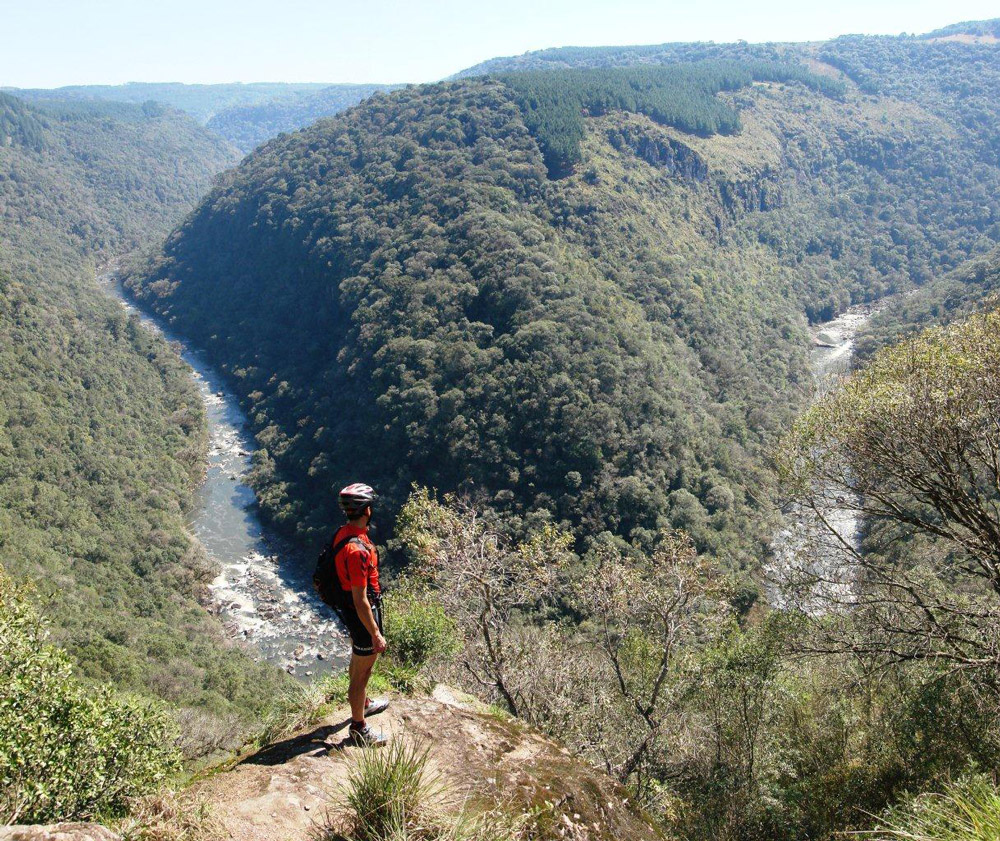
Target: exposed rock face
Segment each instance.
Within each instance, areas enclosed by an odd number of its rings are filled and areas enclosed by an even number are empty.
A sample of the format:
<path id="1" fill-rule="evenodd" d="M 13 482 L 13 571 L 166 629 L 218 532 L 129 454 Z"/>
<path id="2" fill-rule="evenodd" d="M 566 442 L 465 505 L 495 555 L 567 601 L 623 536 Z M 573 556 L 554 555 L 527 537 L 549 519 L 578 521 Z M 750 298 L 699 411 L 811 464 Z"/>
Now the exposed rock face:
<path id="1" fill-rule="evenodd" d="M 782 201 L 781 189 L 776 172 L 766 167 L 758 176 L 751 179 L 736 181 L 723 181 L 719 183 L 720 198 L 727 210 L 734 214 L 743 212 L 766 211 L 779 207 Z"/>
<path id="2" fill-rule="evenodd" d="M 628 150 L 653 166 L 665 170 L 667 174 L 684 180 L 701 183 L 709 180 L 709 165 L 701 154 L 681 141 L 657 131 L 655 127 L 630 123 L 608 129 L 607 136 L 610 143 L 618 152 Z M 782 193 L 777 172 L 768 165 L 753 177 L 733 181 L 716 178 L 719 200 L 727 212 L 734 217 L 750 212 L 771 210 L 782 205 Z"/>
<path id="3" fill-rule="evenodd" d="M 49 825 L 19 825 L 4 827 L 0 827 L 0 841 L 120 841 L 120 836 L 103 826 L 91 823 L 60 823 Z"/>
<path id="4" fill-rule="evenodd" d="M 695 151 L 681 142 L 640 126 L 630 124 L 608 130 L 608 140 L 617 151 L 628 149 L 650 164 L 664 169 L 670 174 L 687 180 L 704 181 L 708 176 L 708 167 L 704 159 Z"/>

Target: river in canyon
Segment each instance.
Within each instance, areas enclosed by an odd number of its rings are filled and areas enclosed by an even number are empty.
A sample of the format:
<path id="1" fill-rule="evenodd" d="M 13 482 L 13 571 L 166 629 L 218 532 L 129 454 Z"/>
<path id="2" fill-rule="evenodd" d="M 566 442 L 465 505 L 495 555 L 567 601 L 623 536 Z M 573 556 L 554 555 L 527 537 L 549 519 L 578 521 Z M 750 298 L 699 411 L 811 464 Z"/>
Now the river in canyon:
<path id="1" fill-rule="evenodd" d="M 785 522 L 771 543 L 772 555 L 764 569 L 768 601 L 778 607 L 798 606 L 812 613 L 824 612 L 832 605 L 849 603 L 852 584 L 846 546 L 858 547 L 860 520 L 852 500 L 837 499 L 831 495 L 823 511 L 827 526 L 822 525 L 812 512 L 795 505 L 785 512 Z M 840 381 L 850 368 L 857 333 L 883 307 L 867 304 L 850 308 L 833 320 L 815 325 L 810 329 L 813 345 L 810 354 L 810 365 L 815 383 L 815 399 L 819 399 Z"/>
<path id="2" fill-rule="evenodd" d="M 191 368 L 193 378 L 205 406 L 210 441 L 205 479 L 200 485 L 188 526 L 219 572 L 209 588 L 208 610 L 218 615 L 233 643 L 251 649 L 256 655 L 305 680 L 344 665 L 349 657 L 349 641 L 334 613 L 316 597 L 310 582 L 315 561 L 267 528 L 257 517 L 255 494 L 246 481 L 255 447 L 246 417 L 236 397 L 200 351 L 165 327 L 160 321 L 138 309 L 113 273 L 100 276 L 101 285 L 131 314 L 135 314 L 147 328 L 164 337 Z"/>

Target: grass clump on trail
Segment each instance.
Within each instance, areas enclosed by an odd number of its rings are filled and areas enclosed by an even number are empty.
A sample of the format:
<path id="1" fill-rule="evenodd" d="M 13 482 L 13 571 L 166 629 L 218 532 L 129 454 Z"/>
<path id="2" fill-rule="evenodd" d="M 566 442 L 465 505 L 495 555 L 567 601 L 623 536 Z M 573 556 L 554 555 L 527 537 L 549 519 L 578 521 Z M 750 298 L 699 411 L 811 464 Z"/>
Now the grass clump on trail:
<path id="1" fill-rule="evenodd" d="M 879 830 L 868 837 L 881 841 L 992 841 L 1000 837 L 1000 792 L 987 776 L 981 775 L 969 775 L 950 785 L 941 793 L 924 794 L 892 812 Z"/>
<path id="2" fill-rule="evenodd" d="M 429 748 L 402 740 L 393 740 L 386 748 L 361 750 L 340 796 L 340 814 L 332 819 L 324 837 L 325 841 L 473 841 L 512 841 L 522 837 L 523 819 L 516 819 L 497 810 L 482 812 L 471 810 L 466 802 L 458 802 L 444 780 L 428 767 Z"/>

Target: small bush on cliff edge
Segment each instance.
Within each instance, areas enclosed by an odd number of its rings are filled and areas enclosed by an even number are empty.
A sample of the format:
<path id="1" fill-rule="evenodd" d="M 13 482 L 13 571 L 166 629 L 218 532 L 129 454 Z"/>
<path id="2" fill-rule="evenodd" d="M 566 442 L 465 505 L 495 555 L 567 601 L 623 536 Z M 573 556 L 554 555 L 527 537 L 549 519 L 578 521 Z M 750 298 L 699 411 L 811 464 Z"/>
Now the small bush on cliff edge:
<path id="1" fill-rule="evenodd" d="M 166 711 L 155 704 L 116 693 L 109 687 L 87 688 L 72 676 L 70 661 L 63 651 L 45 643 L 47 631 L 22 587 L 17 587 L 0 567 L 0 729 L 0 823 L 43 822 L 123 813 L 127 798 L 156 790 L 179 766 L 175 727 Z"/>

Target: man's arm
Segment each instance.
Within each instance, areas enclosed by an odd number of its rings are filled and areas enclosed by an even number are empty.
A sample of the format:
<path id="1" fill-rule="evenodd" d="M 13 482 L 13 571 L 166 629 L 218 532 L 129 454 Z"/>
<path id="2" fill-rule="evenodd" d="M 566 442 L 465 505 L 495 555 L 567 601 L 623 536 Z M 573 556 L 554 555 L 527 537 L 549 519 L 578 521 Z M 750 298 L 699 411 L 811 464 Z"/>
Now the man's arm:
<path id="1" fill-rule="evenodd" d="M 378 628 L 367 594 L 367 586 L 354 586 L 352 592 L 354 606 L 362 623 L 371 635 L 376 653 L 380 653 L 386 649 L 386 640 Z"/>

